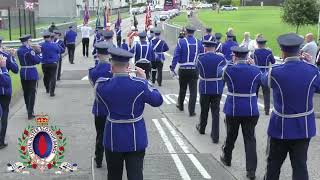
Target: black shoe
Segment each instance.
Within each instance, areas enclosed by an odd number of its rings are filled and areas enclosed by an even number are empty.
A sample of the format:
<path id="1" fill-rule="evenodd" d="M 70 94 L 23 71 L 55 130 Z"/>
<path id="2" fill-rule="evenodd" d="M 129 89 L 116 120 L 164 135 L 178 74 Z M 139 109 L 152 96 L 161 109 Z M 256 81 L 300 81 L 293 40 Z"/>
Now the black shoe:
<path id="1" fill-rule="evenodd" d="M 212 139 L 212 141 L 214 144 L 218 144 L 219 142 L 219 140 L 216 140 Z"/>
<path id="2" fill-rule="evenodd" d="M 176 106 L 180 111 L 184 111 L 183 106 L 177 105 Z"/>
<path id="3" fill-rule="evenodd" d="M 33 120 L 35 117 L 35 115 L 31 114 L 32 115 L 28 115 L 28 120 Z"/>
<path id="4" fill-rule="evenodd" d="M 4 144 L 0 144 L 0 149 L 3 149 L 7 147 L 9 145 L 6 143 L 2 143 Z"/>
<path id="5" fill-rule="evenodd" d="M 50 97 L 54 97 L 56 95 L 54 93 L 50 93 Z"/>
<path id="6" fill-rule="evenodd" d="M 201 129 L 200 124 L 197 124 L 196 127 L 197 131 L 202 135 L 205 134 L 205 131 Z"/>
<path id="7" fill-rule="evenodd" d="M 102 166 L 102 162 L 98 161 L 100 162 L 98 162 L 95 157 L 94 159 L 96 163 L 96 168 L 101 168 Z"/>
<path id="8" fill-rule="evenodd" d="M 49 90 L 46 90 L 47 95 L 49 92 Z"/>
<path id="9" fill-rule="evenodd" d="M 158 84 L 159 87 L 163 86 L 161 85 L 163 84 Z"/>
<path id="10" fill-rule="evenodd" d="M 71 64 L 74 64 L 74 62 L 71 62 Z"/>
<path id="11" fill-rule="evenodd" d="M 191 117 L 196 116 L 196 113 L 194 112 L 192 113 L 190 113 L 189 116 Z"/>
<path id="12" fill-rule="evenodd" d="M 256 178 L 255 173 L 254 171 L 247 171 L 247 175 L 246 175 L 248 179 L 253 180 L 257 179 Z"/>
<path id="13" fill-rule="evenodd" d="M 265 115 L 269 115 L 269 111 L 265 111 Z"/>
<path id="14" fill-rule="evenodd" d="M 231 165 L 231 161 L 227 161 L 223 156 L 220 156 L 220 161 L 226 166 L 230 167 Z"/>
<path id="15" fill-rule="evenodd" d="M 62 79 L 58 78 L 57 77 L 57 81 L 60 81 Z"/>

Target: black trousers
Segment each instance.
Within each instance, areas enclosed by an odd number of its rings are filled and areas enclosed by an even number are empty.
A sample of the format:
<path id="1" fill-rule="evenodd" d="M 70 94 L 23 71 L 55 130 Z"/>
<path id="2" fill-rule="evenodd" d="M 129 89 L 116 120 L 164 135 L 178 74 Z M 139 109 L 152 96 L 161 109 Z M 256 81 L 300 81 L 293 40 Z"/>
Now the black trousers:
<path id="1" fill-rule="evenodd" d="M 36 95 L 37 84 L 37 80 L 21 80 L 22 88 L 23 90 L 25 103 L 28 115 L 29 116 L 33 115 L 34 113 L 34 107 Z"/>
<path id="2" fill-rule="evenodd" d="M 265 180 L 279 180 L 280 170 L 283 163 L 286 158 L 288 153 L 289 153 L 292 168 L 293 172 L 292 176 L 292 180 L 309 180 L 307 165 L 307 154 L 309 146 L 310 139 L 283 140 L 273 138 L 269 138 L 269 143 L 268 141 L 269 146 L 267 152 L 268 156 L 267 161 L 267 171 L 265 176 Z"/>
<path id="3" fill-rule="evenodd" d="M 57 64 L 55 63 L 51 64 L 42 64 L 42 68 L 44 75 L 43 79 L 44 85 L 46 89 L 46 92 L 52 94 L 50 95 L 54 94 L 55 90 L 56 82 L 56 80 Z"/>
<path id="4" fill-rule="evenodd" d="M 116 36 L 117 44 L 118 47 L 121 47 L 121 40 L 122 40 L 121 36 Z"/>
<path id="5" fill-rule="evenodd" d="M 151 67 L 150 63 L 136 63 L 136 66 L 142 68 L 144 70 L 145 70 L 147 80 L 151 79 L 150 78 Z"/>
<path id="6" fill-rule="evenodd" d="M 82 38 L 83 52 L 83 56 L 87 56 L 88 57 L 89 46 L 89 42 L 90 42 L 89 38 Z"/>
<path id="7" fill-rule="evenodd" d="M 67 47 L 69 59 L 69 62 L 72 63 L 74 62 L 74 58 L 75 48 L 75 44 L 68 44 L 66 45 Z"/>
<path id="8" fill-rule="evenodd" d="M 225 143 L 223 147 L 223 151 L 225 160 L 229 162 L 231 162 L 232 156 L 232 152 L 234 148 L 234 145 L 238 135 L 238 131 L 240 126 L 241 125 L 245 148 L 246 162 L 246 170 L 249 171 L 254 171 L 255 173 L 257 166 L 257 157 L 256 146 L 255 129 L 259 116 L 238 117 L 226 116 L 226 121 L 227 135 Z"/>
<path id="9" fill-rule="evenodd" d="M 108 171 L 108 180 L 122 180 L 123 168 L 123 163 L 125 162 L 127 174 L 127 179 L 130 180 L 143 180 L 143 165 L 145 153 L 145 151 L 125 152 L 124 153 L 120 152 L 113 152 L 106 150 L 107 167 Z"/>
<path id="10" fill-rule="evenodd" d="M 220 104 L 221 96 L 223 95 L 211 95 L 201 94 L 200 97 L 201 114 L 200 115 L 200 127 L 202 131 L 206 131 L 205 130 L 207 124 L 209 108 L 210 110 L 211 108 L 212 122 L 211 137 L 213 141 L 219 141 L 219 121 L 220 113 L 219 115 L 220 109 Z"/>
<path id="11" fill-rule="evenodd" d="M 270 110 L 270 88 L 263 86 L 261 86 L 262 88 L 263 96 L 264 100 L 264 104 L 265 108 L 264 107 L 265 112 L 269 112 Z M 257 97 L 258 97 L 260 86 L 259 87 L 258 85 L 257 92 Z"/>
<path id="12" fill-rule="evenodd" d="M 104 148 L 103 143 L 104 131 L 106 120 L 106 116 L 96 116 L 94 117 L 95 119 L 96 137 L 95 155 L 95 159 L 97 164 L 101 164 L 103 160 Z"/>
<path id="13" fill-rule="evenodd" d="M 60 80 L 61 76 L 62 64 L 62 59 L 60 56 L 60 61 L 59 59 L 57 66 L 58 64 L 57 71 L 57 80 Z"/>
<path id="14" fill-rule="evenodd" d="M 162 78 L 163 62 L 161 61 L 153 61 L 151 62 L 152 68 L 152 83 L 155 83 L 156 79 L 158 84 L 160 87 L 162 84 Z M 157 79 L 156 77 L 157 74 Z"/>
<path id="15" fill-rule="evenodd" d="M 6 133 L 7 129 L 8 119 L 9 111 L 9 107 L 11 100 L 11 96 L 4 95 L 0 95 L 0 102 L 3 112 L 1 119 L 0 128 L 0 144 L 4 144 L 5 140 Z"/>
<path id="16" fill-rule="evenodd" d="M 178 71 L 179 77 L 179 84 L 180 88 L 179 90 L 178 105 L 183 108 L 183 104 L 185 99 L 187 88 L 189 86 L 190 95 L 188 109 L 190 114 L 195 112 L 195 108 L 197 96 L 197 87 L 198 75 L 198 71 L 195 69 L 179 69 L 179 73 Z"/>

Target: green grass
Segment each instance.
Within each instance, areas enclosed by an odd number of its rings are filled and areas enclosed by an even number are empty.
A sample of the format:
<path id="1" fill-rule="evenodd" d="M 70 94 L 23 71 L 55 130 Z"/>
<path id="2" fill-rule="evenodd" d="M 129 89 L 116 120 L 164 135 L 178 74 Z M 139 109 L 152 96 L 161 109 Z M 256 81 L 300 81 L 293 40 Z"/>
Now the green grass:
<path id="1" fill-rule="evenodd" d="M 227 30 L 230 27 L 234 28 L 237 39 L 240 44 L 242 41 L 244 32 L 250 32 L 252 40 L 254 39 L 256 34 L 262 33 L 268 41 L 267 46 L 271 48 L 275 55 L 280 55 L 280 50 L 276 40 L 279 35 L 290 32 L 295 32 L 296 27 L 285 24 L 281 19 L 281 12 L 280 7 L 245 7 L 240 9 L 237 11 L 223 11 L 218 14 L 217 11 L 207 10 L 200 10 L 198 13 L 198 17 L 202 24 L 213 28 L 214 32 L 220 32 L 224 35 Z M 317 37 L 317 25 L 313 26 L 304 26 L 300 28 L 299 33 L 304 36 L 306 33 L 311 32 Z M 187 20 L 186 16 L 174 19 L 172 23 L 177 23 L 180 25 L 187 24 Z"/>
<path id="2" fill-rule="evenodd" d="M 186 24 L 187 24 L 188 20 L 186 12 L 181 12 L 180 15 L 175 17 L 174 19 L 170 20 L 170 23 L 174 25 L 183 26 Z"/>

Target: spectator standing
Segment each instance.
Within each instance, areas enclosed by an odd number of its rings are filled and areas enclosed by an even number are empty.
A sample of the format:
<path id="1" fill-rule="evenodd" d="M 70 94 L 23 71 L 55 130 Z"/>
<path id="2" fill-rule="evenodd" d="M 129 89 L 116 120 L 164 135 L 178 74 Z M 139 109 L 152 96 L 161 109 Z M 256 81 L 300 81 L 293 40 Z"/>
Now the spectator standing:
<path id="1" fill-rule="evenodd" d="M 313 34 L 312 33 L 308 33 L 305 37 L 306 44 L 302 47 L 301 52 L 303 52 L 309 54 L 312 58 L 310 62 L 311 64 L 315 64 L 316 62 L 317 55 L 318 49 L 318 47 L 315 41 L 314 40 Z"/>
<path id="2" fill-rule="evenodd" d="M 89 38 L 92 31 L 92 29 L 87 23 L 85 24 L 81 27 L 82 40 L 83 50 L 83 56 L 84 56 L 88 57 L 89 45 L 90 39 Z"/>

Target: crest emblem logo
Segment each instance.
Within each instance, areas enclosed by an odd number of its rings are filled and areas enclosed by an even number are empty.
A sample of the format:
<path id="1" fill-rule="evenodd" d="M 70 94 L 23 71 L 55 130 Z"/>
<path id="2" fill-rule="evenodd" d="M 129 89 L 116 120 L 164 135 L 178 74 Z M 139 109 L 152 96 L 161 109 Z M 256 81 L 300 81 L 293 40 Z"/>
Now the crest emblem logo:
<path id="1" fill-rule="evenodd" d="M 57 128 L 57 126 L 49 126 L 49 119 L 48 115 L 38 115 L 35 120 L 36 125 L 28 125 L 24 130 L 22 134 L 18 139 L 19 155 L 23 162 L 18 162 L 14 164 L 8 164 L 8 171 L 22 173 L 29 173 L 28 171 L 24 171 L 25 168 L 30 168 L 37 169 L 43 172 L 48 169 L 59 168 L 60 170 L 55 173 L 60 174 L 63 172 L 72 172 L 77 170 L 77 164 L 72 164 L 67 162 L 63 162 L 65 152 L 65 148 L 67 144 L 67 138 L 63 134 L 60 128 Z"/>

